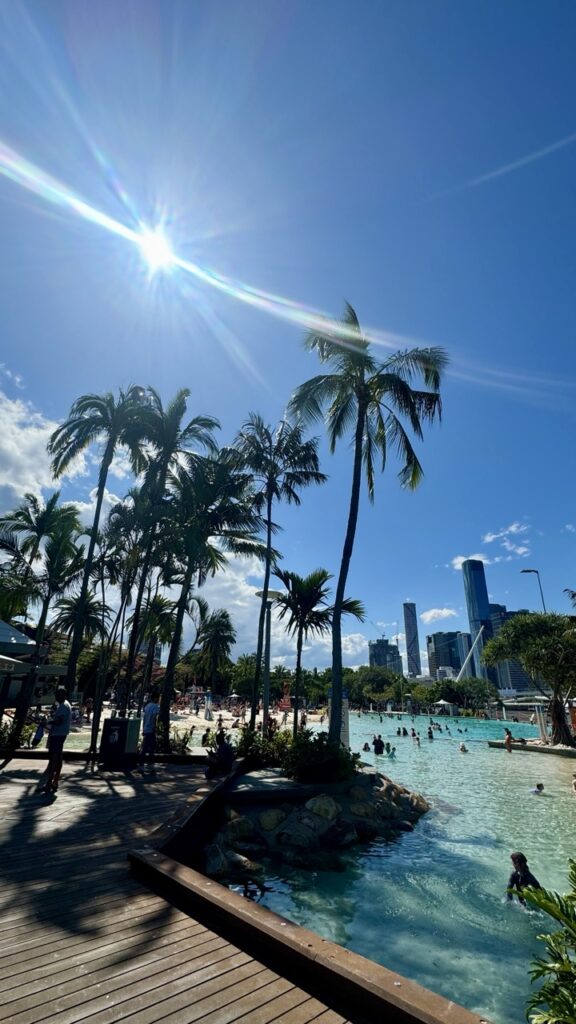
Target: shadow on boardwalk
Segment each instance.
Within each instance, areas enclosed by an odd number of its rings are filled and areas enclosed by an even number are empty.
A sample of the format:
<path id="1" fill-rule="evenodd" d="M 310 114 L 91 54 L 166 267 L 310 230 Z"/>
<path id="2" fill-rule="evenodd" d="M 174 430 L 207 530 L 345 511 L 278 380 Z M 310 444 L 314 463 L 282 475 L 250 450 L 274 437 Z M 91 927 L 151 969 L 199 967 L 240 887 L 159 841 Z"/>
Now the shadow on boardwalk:
<path id="1" fill-rule="evenodd" d="M 56 926 L 68 933 L 87 936 L 100 933 L 93 906 L 105 893 L 117 887 L 128 898 L 141 888 L 128 877 L 126 850 L 148 836 L 196 787 L 203 775 L 197 767 L 171 767 L 143 776 L 138 773 L 101 773 L 90 766 L 65 766 L 59 793 L 55 798 L 37 794 L 35 790 L 44 765 L 13 761 L 0 777 L 0 860 L 2 867 L 0 886 L 1 921 L 5 926 L 15 916 L 24 924 Z M 170 918 L 171 908 L 166 904 L 155 917 L 158 926 Z"/>

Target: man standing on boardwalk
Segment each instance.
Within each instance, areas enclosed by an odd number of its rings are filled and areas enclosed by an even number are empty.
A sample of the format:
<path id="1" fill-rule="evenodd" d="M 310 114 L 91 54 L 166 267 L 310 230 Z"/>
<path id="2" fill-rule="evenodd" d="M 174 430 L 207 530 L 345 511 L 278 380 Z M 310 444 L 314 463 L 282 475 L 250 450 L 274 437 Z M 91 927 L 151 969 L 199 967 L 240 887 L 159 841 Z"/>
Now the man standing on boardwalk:
<path id="1" fill-rule="evenodd" d="M 159 690 L 154 690 L 151 695 L 150 699 L 146 704 L 143 711 L 143 738 L 140 756 L 140 767 L 145 768 L 145 759 L 148 754 L 149 757 L 149 765 L 152 766 L 155 748 L 156 730 L 157 719 L 160 711 L 160 707 L 158 703 L 159 695 Z"/>
<path id="2" fill-rule="evenodd" d="M 57 792 L 63 761 L 63 746 L 70 731 L 71 721 L 71 706 L 67 699 L 67 694 L 65 686 L 59 686 L 56 691 L 56 698 L 58 705 L 49 726 L 48 750 L 49 756 L 46 779 L 42 791 L 48 794 Z"/>

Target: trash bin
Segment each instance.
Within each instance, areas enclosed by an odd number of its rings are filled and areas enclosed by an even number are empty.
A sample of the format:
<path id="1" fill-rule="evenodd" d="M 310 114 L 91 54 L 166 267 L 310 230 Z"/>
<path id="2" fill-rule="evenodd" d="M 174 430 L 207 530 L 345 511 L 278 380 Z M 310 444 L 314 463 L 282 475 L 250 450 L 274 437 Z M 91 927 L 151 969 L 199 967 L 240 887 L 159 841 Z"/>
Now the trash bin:
<path id="1" fill-rule="evenodd" d="M 100 749 L 100 759 L 102 764 L 107 767 L 128 767 L 136 764 L 138 757 L 138 744 L 140 724 L 140 718 L 129 719 L 116 717 L 104 720 Z"/>

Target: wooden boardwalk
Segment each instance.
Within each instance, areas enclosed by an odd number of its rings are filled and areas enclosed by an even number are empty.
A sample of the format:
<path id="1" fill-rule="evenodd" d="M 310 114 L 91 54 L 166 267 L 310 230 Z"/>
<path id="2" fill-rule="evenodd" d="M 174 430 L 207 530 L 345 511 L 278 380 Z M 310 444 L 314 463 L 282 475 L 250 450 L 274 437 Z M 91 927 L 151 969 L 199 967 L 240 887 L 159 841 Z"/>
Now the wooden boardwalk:
<path id="1" fill-rule="evenodd" d="M 128 874 L 127 850 L 145 841 L 193 792 L 203 777 L 197 767 L 166 766 L 149 775 L 100 773 L 82 764 L 65 764 L 57 799 L 34 794 L 42 764 L 15 759 L 0 777 L 0 1020 L 20 1024 L 58 1020 L 58 1024 L 112 1024 L 118 1020 L 138 1024 L 312 1024 L 349 1024 L 348 1019 L 147 889 Z"/>

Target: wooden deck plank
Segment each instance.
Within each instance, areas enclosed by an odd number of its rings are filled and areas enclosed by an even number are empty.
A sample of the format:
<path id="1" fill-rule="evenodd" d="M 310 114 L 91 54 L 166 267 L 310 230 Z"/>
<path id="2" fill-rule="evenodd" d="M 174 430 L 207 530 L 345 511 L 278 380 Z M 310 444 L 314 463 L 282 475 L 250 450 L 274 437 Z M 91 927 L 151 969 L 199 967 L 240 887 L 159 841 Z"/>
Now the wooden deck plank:
<path id="1" fill-rule="evenodd" d="M 52 801 L 33 794 L 45 762 L 14 761 L 0 777 L 0 855 L 3 867 L 0 883 L 0 1021 L 20 1024 L 237 1024 L 345 1024 L 345 1020 L 308 992 L 272 971 L 251 955 L 153 893 L 128 874 L 126 852 L 149 838 L 154 829 L 176 813 L 181 814 L 205 781 L 201 767 L 164 766 L 153 776 L 99 773 L 76 763 L 67 763 L 57 800 Z"/>

